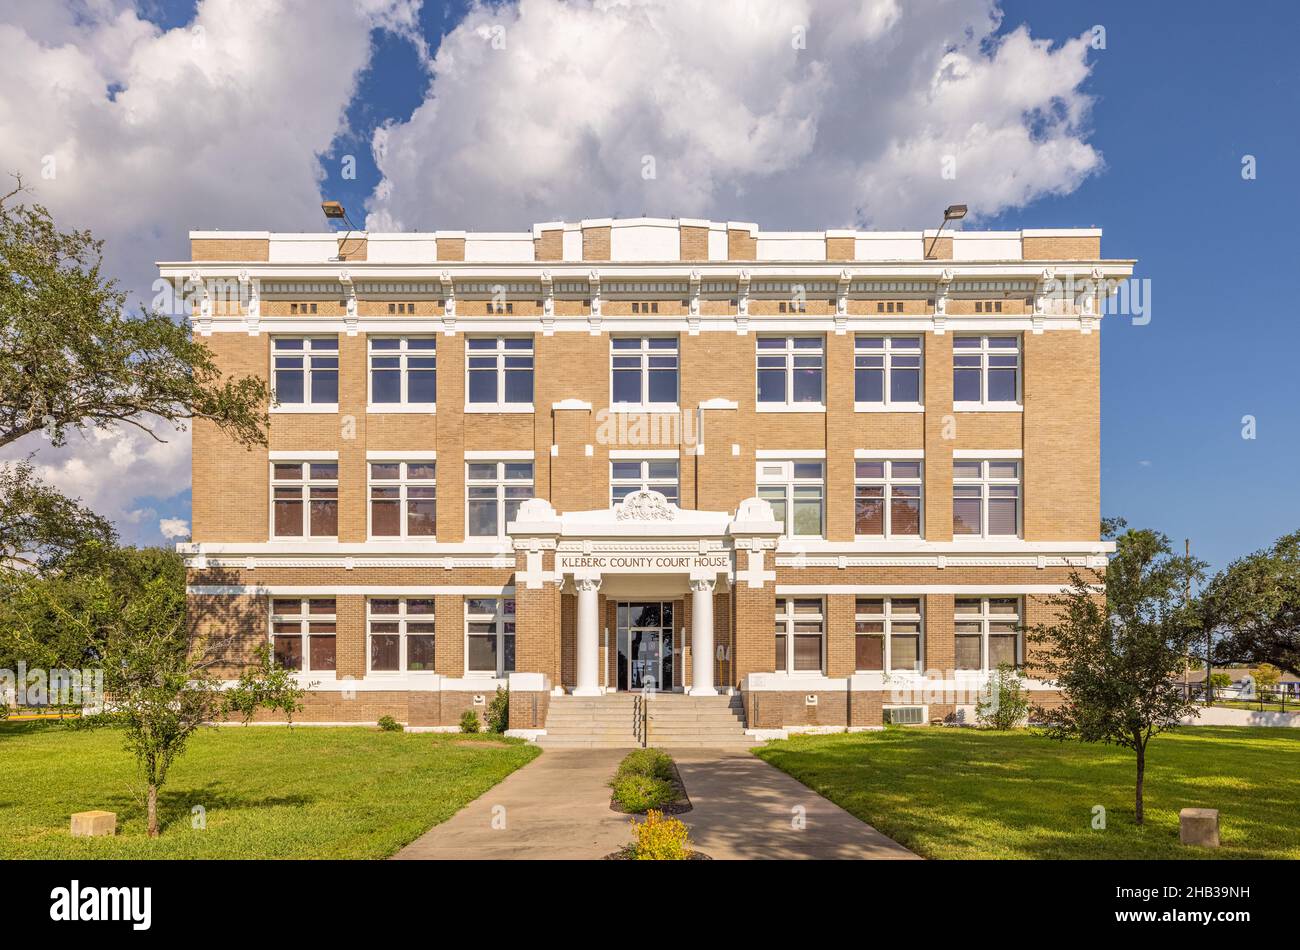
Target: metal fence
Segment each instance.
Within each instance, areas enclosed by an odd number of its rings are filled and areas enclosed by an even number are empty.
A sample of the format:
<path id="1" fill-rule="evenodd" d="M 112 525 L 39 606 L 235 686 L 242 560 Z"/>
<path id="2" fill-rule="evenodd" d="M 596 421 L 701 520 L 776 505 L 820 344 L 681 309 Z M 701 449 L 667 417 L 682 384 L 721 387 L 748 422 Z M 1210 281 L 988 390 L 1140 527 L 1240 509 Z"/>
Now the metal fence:
<path id="1" fill-rule="evenodd" d="M 1252 690 L 1245 690 L 1238 686 L 1211 686 L 1208 697 L 1204 683 L 1191 684 L 1179 684 L 1187 698 L 1202 705 L 1213 705 L 1258 711 L 1281 712 L 1300 712 L 1300 696 L 1283 689 L 1271 689 L 1256 687 Z"/>

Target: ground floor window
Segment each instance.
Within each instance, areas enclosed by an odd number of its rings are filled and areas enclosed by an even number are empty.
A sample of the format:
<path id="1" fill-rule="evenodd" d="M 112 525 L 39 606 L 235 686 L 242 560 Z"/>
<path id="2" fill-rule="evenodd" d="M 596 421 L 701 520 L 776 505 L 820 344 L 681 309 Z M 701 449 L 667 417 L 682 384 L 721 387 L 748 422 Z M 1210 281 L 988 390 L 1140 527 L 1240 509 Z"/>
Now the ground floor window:
<path id="1" fill-rule="evenodd" d="M 368 670 L 375 673 L 434 672 L 435 645 L 434 600 L 430 598 L 371 598 L 367 603 Z"/>
<path id="2" fill-rule="evenodd" d="M 336 668 L 336 601 L 332 598 L 273 598 L 271 608 L 271 635 L 274 659 L 277 665 L 290 670 L 309 672 L 334 672 Z"/>
<path id="3" fill-rule="evenodd" d="M 1019 597 L 985 597 L 981 598 L 957 598 L 955 602 L 955 667 L 960 670 L 993 670 L 1003 665 L 1020 666 L 1023 662 L 1023 646 L 1021 632 L 1022 606 Z"/>
<path id="4" fill-rule="evenodd" d="M 855 607 L 855 670 L 860 671 L 919 671 L 922 667 L 922 619 L 920 598 L 875 597 L 857 599 Z"/>
<path id="5" fill-rule="evenodd" d="M 779 672 L 820 672 L 823 668 L 824 615 L 822 600 L 814 598 L 776 598 L 775 640 L 775 669 Z"/>
<path id="6" fill-rule="evenodd" d="M 466 598 L 467 643 L 466 648 L 466 673 L 471 674 L 483 674 L 501 677 L 515 670 L 515 599 L 502 597 Z"/>

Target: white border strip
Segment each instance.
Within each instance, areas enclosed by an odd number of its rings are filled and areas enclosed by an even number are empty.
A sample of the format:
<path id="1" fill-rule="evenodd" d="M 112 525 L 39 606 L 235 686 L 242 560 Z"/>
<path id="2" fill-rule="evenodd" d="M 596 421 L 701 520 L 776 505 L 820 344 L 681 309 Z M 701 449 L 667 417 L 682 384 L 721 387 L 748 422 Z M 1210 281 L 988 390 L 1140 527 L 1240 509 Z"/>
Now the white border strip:
<path id="1" fill-rule="evenodd" d="M 371 450 L 366 453 L 367 460 L 386 461 L 399 461 L 410 460 L 414 461 L 427 460 L 436 460 L 438 453 L 434 450 L 416 450 L 412 451 L 390 450 Z"/>
<path id="2" fill-rule="evenodd" d="M 464 452 L 464 460 L 469 461 L 499 461 L 522 460 L 534 460 L 535 454 L 532 450 L 470 450 Z"/>
<path id="3" fill-rule="evenodd" d="M 516 588 L 512 585 L 325 585 L 255 584 L 251 585 L 187 585 L 186 594 L 209 596 L 267 595 L 280 596 L 367 595 L 382 596 L 408 596 L 415 597 L 428 595 L 513 596 Z"/>
<path id="4" fill-rule="evenodd" d="M 270 461 L 299 461 L 322 460 L 338 460 L 339 452 L 332 450 L 310 450 L 294 451 L 274 450 L 267 454 Z"/>
<path id="5" fill-rule="evenodd" d="M 1036 585 L 1014 584 L 981 584 L 959 585 L 919 584 L 836 584 L 778 585 L 774 588 L 776 596 L 786 596 L 855 594 L 866 595 L 890 594 L 897 595 L 920 594 L 952 594 L 993 595 L 1034 594 L 1048 595 L 1065 593 L 1073 588 L 1067 584 L 1046 584 Z"/>
<path id="6" fill-rule="evenodd" d="M 954 449 L 952 457 L 960 459 L 1023 459 L 1023 449 Z"/>
<path id="7" fill-rule="evenodd" d="M 678 459 L 680 454 L 679 450 L 673 449 L 661 449 L 627 450 L 616 449 L 609 452 L 609 459 L 614 460 L 665 459 Z"/>
<path id="8" fill-rule="evenodd" d="M 898 449 L 894 450 L 884 449 L 855 449 L 854 459 L 924 459 L 924 449 Z"/>
<path id="9" fill-rule="evenodd" d="M 758 449 L 755 454 L 756 460 L 787 460 L 810 459 L 826 459 L 826 450 L 808 449 L 802 450 Z"/>

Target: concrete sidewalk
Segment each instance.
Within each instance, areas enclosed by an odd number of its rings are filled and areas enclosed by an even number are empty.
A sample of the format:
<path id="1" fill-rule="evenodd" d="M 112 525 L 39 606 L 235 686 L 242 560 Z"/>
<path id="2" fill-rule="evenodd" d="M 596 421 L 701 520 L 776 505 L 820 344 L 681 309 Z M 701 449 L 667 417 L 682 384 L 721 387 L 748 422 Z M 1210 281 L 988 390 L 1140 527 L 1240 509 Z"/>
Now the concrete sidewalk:
<path id="1" fill-rule="evenodd" d="M 395 859 L 599 859 L 631 843 L 630 816 L 611 811 L 608 782 L 627 749 L 549 750 L 441 824 L 436 826 L 395 855 Z M 690 828 L 696 848 L 714 859 L 905 859 L 917 856 L 779 770 L 742 750 L 673 750 L 673 754 L 694 809 L 679 816 Z"/>

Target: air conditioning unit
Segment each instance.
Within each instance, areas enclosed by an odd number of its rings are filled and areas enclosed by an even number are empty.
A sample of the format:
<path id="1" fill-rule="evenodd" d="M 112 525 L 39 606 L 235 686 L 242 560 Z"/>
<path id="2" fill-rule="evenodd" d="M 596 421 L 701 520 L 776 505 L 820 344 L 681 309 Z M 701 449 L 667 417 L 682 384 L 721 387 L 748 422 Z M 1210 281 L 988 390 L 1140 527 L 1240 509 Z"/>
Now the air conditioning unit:
<path id="1" fill-rule="evenodd" d="M 885 722 L 889 724 L 912 725 L 924 724 L 924 707 L 920 706 L 888 707 L 883 710 Z"/>

